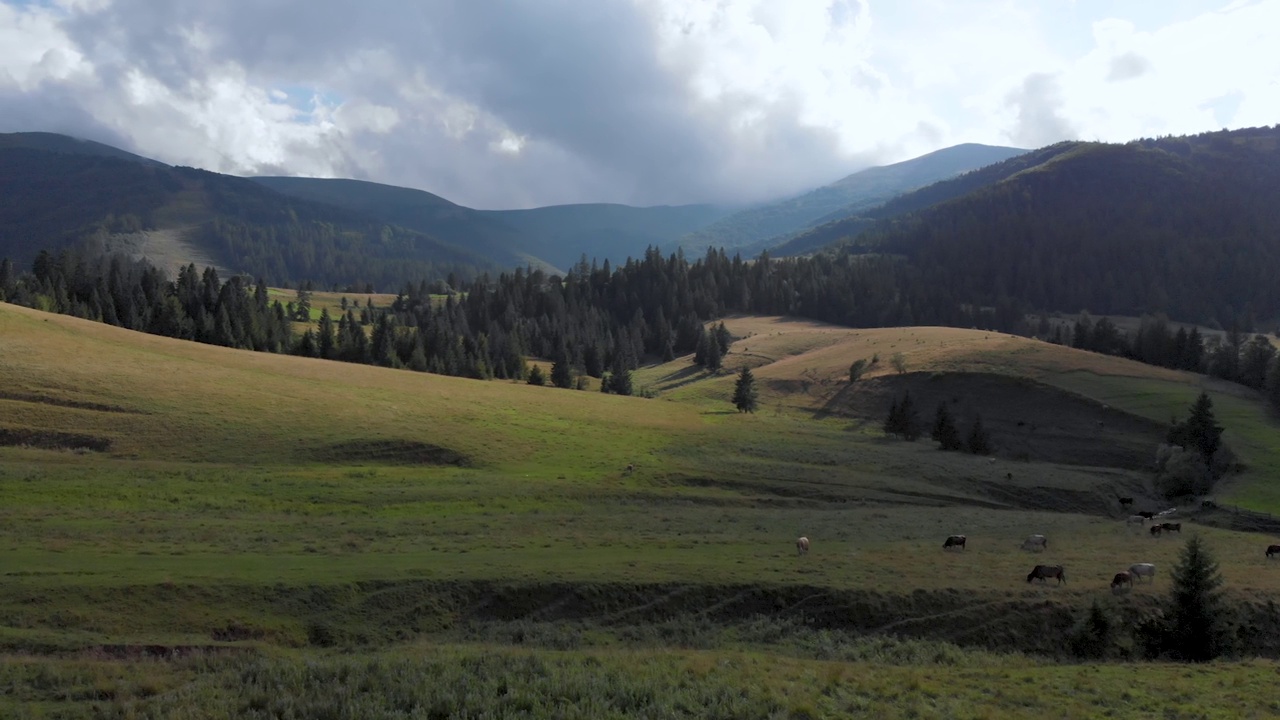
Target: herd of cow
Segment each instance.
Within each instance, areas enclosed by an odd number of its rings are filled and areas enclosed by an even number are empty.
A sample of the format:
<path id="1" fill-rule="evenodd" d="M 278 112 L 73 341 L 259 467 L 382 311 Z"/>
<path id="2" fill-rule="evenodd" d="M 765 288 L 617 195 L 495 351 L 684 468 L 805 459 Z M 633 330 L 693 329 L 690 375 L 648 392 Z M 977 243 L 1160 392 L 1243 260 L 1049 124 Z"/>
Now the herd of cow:
<path id="1" fill-rule="evenodd" d="M 1134 563 L 1127 571 L 1116 572 L 1110 585 L 1113 591 L 1127 584 L 1131 589 L 1135 581 L 1141 582 L 1144 576 L 1154 582 L 1156 567 L 1153 563 Z M 1046 582 L 1050 579 L 1056 579 L 1059 585 L 1066 583 L 1064 566 L 1058 565 L 1043 565 L 1037 564 L 1026 577 L 1028 583 L 1036 579 Z M 1032 534 L 1021 545 L 1022 550 L 1047 550 L 1047 538 L 1040 534 Z M 1181 532 L 1181 523 L 1164 522 L 1151 525 L 1150 532 L 1154 537 L 1167 532 Z M 966 535 L 950 535 L 944 542 L 943 549 L 965 549 L 967 542 Z M 1128 524 L 1140 523 L 1166 513 L 1158 513 L 1143 512 L 1129 517 Z M 795 544 L 799 555 L 803 555 L 810 550 L 810 539 L 803 535 L 797 539 Z M 1280 544 L 1273 544 L 1268 546 L 1265 554 L 1268 559 L 1280 554 Z"/>

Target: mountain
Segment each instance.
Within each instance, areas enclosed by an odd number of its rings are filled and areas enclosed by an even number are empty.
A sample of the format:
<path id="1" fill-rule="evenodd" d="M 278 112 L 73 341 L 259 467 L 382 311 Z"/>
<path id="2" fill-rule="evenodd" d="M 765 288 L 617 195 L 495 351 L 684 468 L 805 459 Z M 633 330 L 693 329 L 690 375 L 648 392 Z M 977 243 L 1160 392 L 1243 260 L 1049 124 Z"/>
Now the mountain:
<path id="1" fill-rule="evenodd" d="M 251 178 L 254 182 L 287 196 L 341 208 L 444 240 L 456 246 L 465 247 L 499 267 L 504 268 L 528 265 L 550 269 L 550 264 L 521 248 L 521 237 L 516 229 L 479 211 L 452 203 L 444 198 L 425 191 L 350 179 L 325 179 L 294 177 L 263 176 Z"/>
<path id="2" fill-rule="evenodd" d="M 685 248 L 701 251 L 708 246 L 730 249 L 756 250 L 785 242 L 785 237 L 814 225 L 854 215 L 910 190 L 1025 153 L 1023 149 L 975 144 L 962 144 L 933 152 L 907 161 L 885 166 L 869 168 L 822 187 L 792 198 L 743 210 L 688 235 L 680 241 Z"/>
<path id="3" fill-rule="evenodd" d="M 897 196 L 883 203 L 863 210 L 855 215 L 827 221 L 786 238 L 774 238 L 757 249 L 768 249 L 771 255 L 778 257 L 802 255 L 840 241 L 855 237 L 878 221 L 914 212 L 945 201 L 960 197 L 1004 180 L 1020 172 L 1042 164 L 1071 149 L 1071 144 L 1061 143 L 1021 154 L 1006 160 L 964 173 L 954 178 L 943 180 Z"/>
<path id="4" fill-rule="evenodd" d="M 391 288 L 408 281 L 443 278 L 451 272 L 463 277 L 498 268 L 482 255 L 350 210 L 288 197 L 246 179 L 184 167 L 172 167 L 106 146 L 43 133 L 0 135 L 0 255 L 26 267 L 39 252 L 86 244 L 148 257 L 173 273 L 174 267 L 188 262 L 209 263 L 229 272 L 250 274 L 277 285 L 312 280 L 325 286 L 352 285 Z"/>
<path id="5" fill-rule="evenodd" d="M 889 254 L 906 259 L 928 286 L 946 285 L 948 294 L 960 301 L 997 306 L 1013 298 L 1029 309 L 1123 315 L 1163 313 L 1183 321 L 1245 329 L 1280 320 L 1280 190 L 1280 130 L 1280 126 L 1136 141 L 1125 144 L 1065 142 L 987 170 L 991 183 L 982 184 L 976 173 L 895 201 L 906 214 L 880 210 L 885 215 L 855 238 L 848 237 L 836 255 Z"/>
<path id="6" fill-rule="evenodd" d="M 284 194 L 347 208 L 475 250 L 502 266 L 528 265 L 565 270 L 583 257 L 620 263 L 628 257 L 640 257 L 649 245 L 668 246 L 687 233 L 724 217 L 730 210 L 709 205 L 637 207 L 615 204 L 573 204 L 521 210 L 477 210 L 458 205 L 429 192 L 362 181 L 283 177 L 257 177 L 253 180 Z"/>
<path id="7" fill-rule="evenodd" d="M 719 205 L 697 205 L 638 207 L 616 204 L 576 204 L 536 208 L 527 210 L 484 211 L 485 215 L 506 223 L 518 231 L 532 252 L 565 270 L 585 256 L 590 259 L 611 260 L 615 265 L 629 258 L 640 258 L 649 245 L 667 249 L 686 234 L 723 218 L 732 211 Z"/>

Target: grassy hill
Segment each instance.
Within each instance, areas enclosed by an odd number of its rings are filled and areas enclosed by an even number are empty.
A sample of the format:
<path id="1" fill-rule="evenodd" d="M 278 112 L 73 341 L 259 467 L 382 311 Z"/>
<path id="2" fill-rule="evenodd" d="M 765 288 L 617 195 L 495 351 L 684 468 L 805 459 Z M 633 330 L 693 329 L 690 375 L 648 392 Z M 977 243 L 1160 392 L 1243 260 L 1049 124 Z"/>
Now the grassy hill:
<path id="1" fill-rule="evenodd" d="M 702 252 L 709 246 L 742 251 L 746 254 L 757 254 L 760 250 L 781 244 L 788 236 L 810 227 L 859 214 L 908 191 L 1025 153 L 1022 149 L 972 144 L 962 144 L 930 153 L 907 161 L 860 171 L 835 182 L 792 198 L 745 209 L 689 234 L 682 241 L 683 247 Z"/>
<path id="2" fill-rule="evenodd" d="M 244 272 L 277 284 L 311 279 L 322 284 L 394 286 L 411 279 L 443 277 L 452 271 L 464 276 L 498 267 L 483 255 L 374 218 L 331 206 L 287 197 L 248 180 L 189 168 L 171 167 L 104 146 L 49 134 L 12 134 L 0 139 L 0 255 L 25 268 L 40 251 L 84 245 L 99 249 L 120 250 L 170 268 L 192 262 L 215 265 L 229 272 Z"/>
<path id="3" fill-rule="evenodd" d="M 606 258 L 616 264 L 642 255 L 648 246 L 666 246 L 688 232 L 724 216 L 729 211 L 710 205 L 642 207 L 600 203 L 554 206 L 522 210 L 484 211 L 460 206 L 428 192 L 361 181 L 282 177 L 258 177 L 253 180 L 288 195 L 347 208 L 474 249 L 504 266 L 530 265 L 564 272 L 583 256 L 603 262 Z"/>
<path id="4" fill-rule="evenodd" d="M 727 402 L 734 377 L 691 370 L 686 358 L 637 372 L 636 384 L 658 392 L 654 400 L 463 379 L 196 345 L 0 304 L 0 569 L 0 675 L 11 689 L 0 709 L 175 713 L 181 707 L 241 714 L 271 696 L 301 704 L 358 685 L 384 697 L 397 680 L 451 664 L 522 685 L 549 672 L 586 702 L 623 703 L 584 678 L 624 665 L 632 670 L 619 686 L 716 708 L 743 680 L 699 670 L 682 690 L 663 683 L 689 668 L 782 663 L 796 684 L 758 687 L 733 713 L 753 715 L 806 698 L 817 716 L 839 715 L 857 690 L 852 674 L 885 673 L 947 692 L 1021 673 L 1032 682 L 1057 682 L 1063 635 L 1095 598 L 1123 619 L 1148 612 L 1165 591 L 1180 540 L 1135 535 L 1125 524 L 1114 494 L 1134 494 L 1145 507 L 1163 507 L 1129 459 L 1198 392 L 1202 378 L 1010 336 L 946 328 L 854 330 L 780 318 L 734 318 L 727 367 L 753 364 L 761 385 L 761 411 L 743 416 Z M 981 411 L 1001 449 L 994 461 L 886 439 L 877 430 L 886 399 L 904 386 Z M 1196 525 L 1220 557 L 1232 603 L 1255 629 L 1253 651 L 1280 655 L 1265 598 L 1280 588 L 1262 553 L 1268 537 Z M 1256 400 L 1208 385 L 1232 443 L 1251 466 L 1227 496 L 1272 501 L 1259 487 L 1275 486 L 1276 427 Z M 1111 572 L 1139 559 L 1159 564 L 1158 582 L 1119 596 L 1106 591 Z M 1026 585 L 1024 575 L 1035 562 L 1064 562 L 1071 575 L 1066 587 Z M 1214 678 L 1250 685 L 1273 664 L 1215 665 Z M 852 359 L 879 354 L 880 363 L 854 387 L 842 380 Z M 1050 551 L 1032 556 L 1016 547 L 1032 531 L 1050 536 Z M 940 541 L 954 531 L 969 535 L 969 550 L 944 554 Z M 1017 422 L 1035 419 L 1043 435 L 1021 443 Z M 810 555 L 798 558 L 792 542 L 802 533 L 814 540 Z M 405 695 L 450 702 L 429 683 Z M 1103 685 L 1132 675 L 1119 666 L 1103 668 Z M 905 376 L 884 367 L 897 351 L 905 356 Z M 1116 706 L 1124 712 L 1149 699 L 1145 689 Z M 940 704 L 915 690 L 895 702 Z M 476 697 L 470 708 L 503 701 Z"/>

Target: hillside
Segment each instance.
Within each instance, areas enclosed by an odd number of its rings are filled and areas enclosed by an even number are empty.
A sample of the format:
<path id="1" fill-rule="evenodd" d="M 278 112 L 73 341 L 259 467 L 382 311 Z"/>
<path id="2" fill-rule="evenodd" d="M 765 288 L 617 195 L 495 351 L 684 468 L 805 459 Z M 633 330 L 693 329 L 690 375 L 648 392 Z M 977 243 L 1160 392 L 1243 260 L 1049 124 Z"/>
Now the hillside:
<path id="1" fill-rule="evenodd" d="M 686 233 L 724 216 L 729 211 L 710 205 L 640 207 L 612 204 L 578 204 L 519 210 L 473 210 L 424 191 L 360 181 L 283 177 L 258 177 L 253 180 L 288 195 L 346 208 L 471 248 L 505 267 L 526 265 L 563 272 L 585 256 L 590 260 L 620 264 L 630 257 L 640 257 L 648 246 L 667 246 Z"/>
<path id="2" fill-rule="evenodd" d="M 940 150 L 903 162 L 863 170 L 830 184 L 789 199 L 765 204 L 740 211 L 686 236 L 680 243 L 686 248 L 701 251 L 710 246 L 752 254 L 785 241 L 785 237 L 811 226 L 854 215 L 885 202 L 907 191 L 1025 153 L 1022 149 L 972 144 L 963 144 Z"/>
<path id="3" fill-rule="evenodd" d="M 53 251 L 77 245 L 130 252 L 169 267 L 190 262 L 212 263 L 227 271 L 247 273 L 275 284 L 311 280 L 324 284 L 393 287 L 409 280 L 442 278 L 452 271 L 464 277 L 497 267 L 483 256 L 348 210 L 287 197 L 247 180 L 189 168 L 170 167 L 98 145 L 54 135 L 6 135 L 0 145 L 0 254 L 27 268 L 41 249 Z"/>
<path id="4" fill-rule="evenodd" d="M 831 691 L 833 672 L 886 673 L 968 686 L 976 679 L 1057 667 L 1072 655 L 1062 639 L 1100 597 L 1123 628 L 1151 611 L 1167 590 L 1180 539 L 1140 537 L 1123 520 L 1115 495 L 1135 495 L 1142 508 L 1165 509 L 1131 462 L 1154 437 L 1167 409 L 1182 409 L 1201 378 L 995 333 L 945 328 L 888 328 L 869 332 L 777 317 L 729 318 L 735 339 L 727 361 L 754 365 L 762 387 L 761 411 L 740 414 L 727 401 L 733 375 L 692 371 L 687 357 L 636 373 L 659 393 L 654 399 L 488 382 L 197 345 L 0 303 L 0 714 L 42 709 L 170 715 L 190 706 L 242 715 L 245 707 L 347 703 L 345 687 L 378 698 L 401 679 L 454 662 L 510 689 L 530 675 L 566 672 L 549 694 L 600 692 L 598 680 L 615 662 L 639 685 L 641 698 L 625 706 L 650 708 L 659 668 L 685 678 L 676 692 L 699 709 L 739 697 L 726 716 L 767 715 L 771 699 L 741 700 L 742 677 L 725 678 L 714 697 L 687 699 L 708 680 L 705 668 L 741 663 L 828 679 L 786 681 L 780 697 L 812 692 L 816 704 Z M 884 438 L 878 429 L 883 400 L 904 389 L 983 412 L 1002 446 L 994 460 Z M 1280 656 L 1274 612 L 1264 600 L 1280 588 L 1261 551 L 1269 537 L 1194 524 L 1213 546 L 1228 584 L 1226 601 L 1249 631 L 1242 634 L 1244 653 Z M 1253 426 L 1277 436 L 1258 402 L 1211 389 L 1231 442 L 1252 453 Z M 850 358 L 903 351 L 907 375 L 886 374 L 882 367 L 852 387 L 840 380 Z M 1116 567 L 1140 558 L 1161 568 L 1156 582 L 1108 596 L 1107 584 Z M 1025 583 L 1028 566 L 1040 562 L 1064 563 L 1071 582 L 1059 587 Z M 1028 533 L 1046 533 L 1049 548 L 1036 554 L 1017 550 Z M 1039 439 L 1018 444 L 1018 420 L 1042 421 Z M 962 553 L 940 549 L 948 533 L 964 532 L 970 545 Z M 1195 519 L 1214 520 L 1185 507 L 1180 518 L 1190 535 Z M 1260 470 L 1274 454 L 1266 445 L 1248 459 Z M 437 693 L 435 679 L 395 697 Z M 801 533 L 813 550 L 797 557 L 794 542 Z M 1239 668 L 1222 662 L 1211 671 L 1228 676 Z"/>
<path id="5" fill-rule="evenodd" d="M 1034 310 L 1130 315 L 1162 312 L 1181 321 L 1219 326 L 1266 327 L 1280 318 L 1280 288 L 1272 280 L 1280 270 L 1280 129 L 1263 128 L 1111 145 L 1098 143 L 1064 143 L 1036 153 L 1038 162 L 999 179 L 1023 160 L 992 169 L 995 182 L 957 196 L 947 186 L 929 190 L 935 196 L 955 198 L 906 215 L 880 220 L 840 253 L 891 253 L 907 259 L 926 287 L 942 285 L 952 297 L 990 306 L 1011 298 Z"/>

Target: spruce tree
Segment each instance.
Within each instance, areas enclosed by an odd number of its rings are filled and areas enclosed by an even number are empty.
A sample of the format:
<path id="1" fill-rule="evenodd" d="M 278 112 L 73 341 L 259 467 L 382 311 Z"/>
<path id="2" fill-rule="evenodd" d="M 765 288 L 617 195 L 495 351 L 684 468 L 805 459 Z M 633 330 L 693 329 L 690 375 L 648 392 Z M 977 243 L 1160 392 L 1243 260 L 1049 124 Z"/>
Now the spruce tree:
<path id="1" fill-rule="evenodd" d="M 632 379 L 631 373 L 622 354 L 618 353 L 615 357 L 608 379 L 608 391 L 615 394 L 628 396 L 633 394 Z"/>
<path id="2" fill-rule="evenodd" d="M 886 435 L 894 435 L 898 434 L 901 423 L 900 406 L 896 397 L 892 402 L 888 415 L 882 427 L 883 431 Z"/>
<path id="3" fill-rule="evenodd" d="M 757 407 L 758 396 L 754 377 L 749 367 L 743 366 L 739 373 L 732 400 L 739 412 L 754 412 Z"/>
<path id="4" fill-rule="evenodd" d="M 1187 541 L 1172 572 L 1173 586 L 1166 615 L 1167 623 L 1167 646 L 1176 657 L 1187 661 L 1200 662 L 1211 660 L 1227 651 L 1226 624 L 1223 619 L 1222 586 L 1223 582 L 1218 565 L 1211 552 L 1197 533 Z"/>
<path id="5" fill-rule="evenodd" d="M 562 351 L 553 362 L 550 375 L 551 381 L 555 387 L 567 389 L 572 387 L 573 383 L 572 372 L 567 357 L 567 352 Z"/>
<path id="6" fill-rule="evenodd" d="M 931 438 L 940 444 L 941 449 L 947 451 L 955 451 L 963 449 L 964 445 L 954 420 L 945 402 L 940 402 L 935 413 L 935 418 L 931 433 Z"/>
<path id="7" fill-rule="evenodd" d="M 975 417 L 974 423 L 969 434 L 966 445 L 967 452 L 977 455 L 989 455 L 992 451 L 990 436 L 983 426 L 980 415 Z"/>
<path id="8" fill-rule="evenodd" d="M 1206 465 L 1211 467 L 1213 456 L 1221 445 L 1221 435 L 1224 429 L 1217 424 L 1212 408 L 1212 401 L 1206 393 L 1202 392 L 1193 405 L 1187 420 L 1175 424 L 1171 427 L 1167 437 L 1169 443 L 1198 451 Z"/>
<path id="9" fill-rule="evenodd" d="M 539 365 L 533 365 L 528 374 L 527 383 L 530 385 L 541 386 L 545 385 L 545 376 Z"/>
<path id="10" fill-rule="evenodd" d="M 898 434 L 906 440 L 912 442 L 919 438 L 921 431 L 918 412 L 909 391 L 904 393 L 903 399 L 899 404 L 899 419 Z"/>

